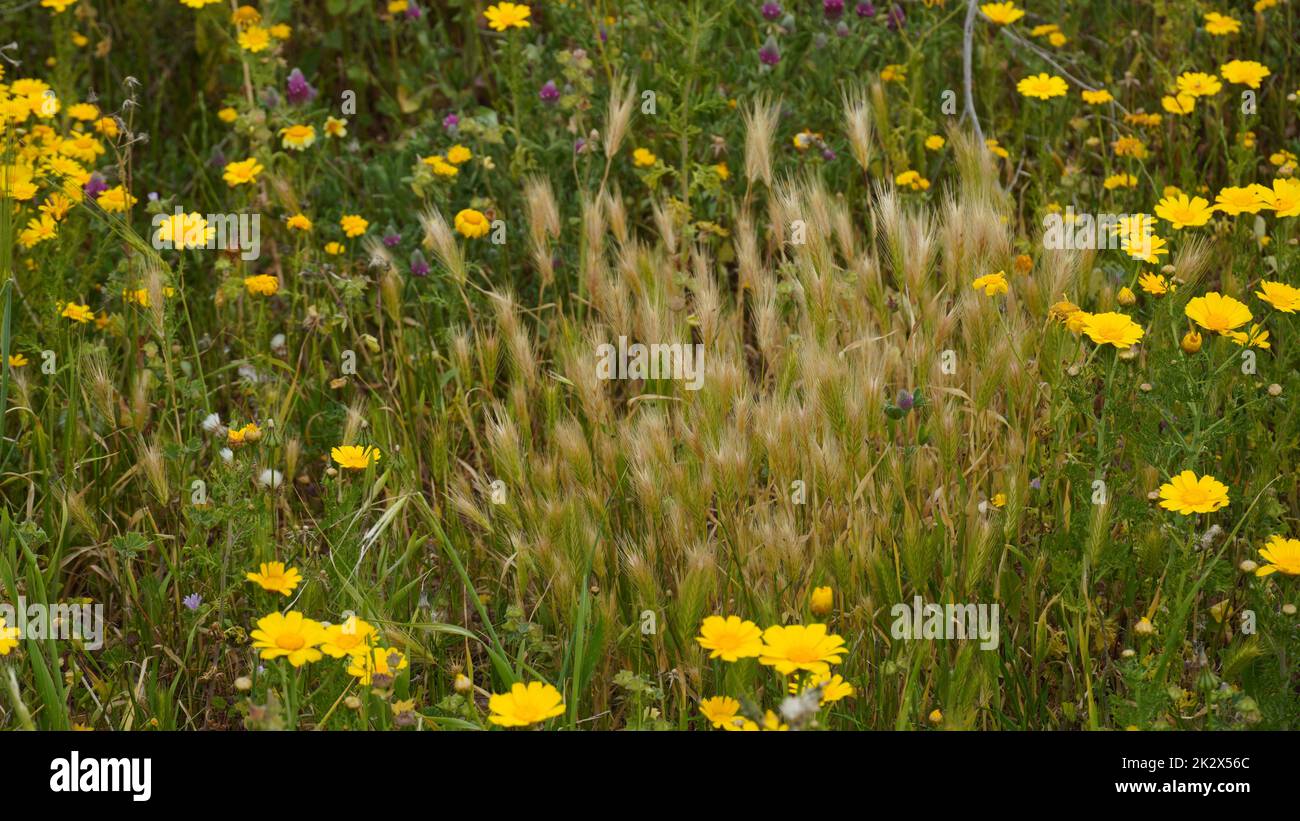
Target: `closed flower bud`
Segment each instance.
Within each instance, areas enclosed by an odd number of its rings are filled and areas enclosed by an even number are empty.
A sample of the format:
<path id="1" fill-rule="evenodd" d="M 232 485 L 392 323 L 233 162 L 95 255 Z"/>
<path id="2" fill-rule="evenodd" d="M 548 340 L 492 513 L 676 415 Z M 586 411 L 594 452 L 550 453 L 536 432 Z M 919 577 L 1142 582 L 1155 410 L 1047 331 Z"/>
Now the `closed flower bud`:
<path id="1" fill-rule="evenodd" d="M 1142 617 L 1133 628 L 1134 632 L 1140 636 L 1149 636 L 1155 634 L 1155 629 L 1149 618 Z"/>
<path id="2" fill-rule="evenodd" d="M 454 680 L 454 688 L 457 693 L 465 694 L 471 691 L 473 686 L 472 682 L 465 674 L 457 674 Z"/>
<path id="3" fill-rule="evenodd" d="M 1243 573 L 1248 574 L 1253 573 L 1257 570 L 1258 566 L 1256 562 L 1250 559 L 1245 559 L 1238 565 L 1238 569 Z"/>
<path id="4" fill-rule="evenodd" d="M 1202 337 L 1197 331 L 1190 331 L 1181 339 L 1181 347 L 1184 352 L 1189 355 L 1195 354 L 1199 352 L 1202 346 Z"/>
<path id="5" fill-rule="evenodd" d="M 823 616 L 827 614 L 831 611 L 833 604 L 833 589 L 829 586 L 822 586 L 814 589 L 812 593 L 810 606 L 813 614 L 819 616 Z"/>
<path id="6" fill-rule="evenodd" d="M 1117 296 L 1118 303 L 1123 306 L 1130 306 L 1136 303 L 1136 297 L 1133 291 L 1127 287 L 1122 287 Z"/>

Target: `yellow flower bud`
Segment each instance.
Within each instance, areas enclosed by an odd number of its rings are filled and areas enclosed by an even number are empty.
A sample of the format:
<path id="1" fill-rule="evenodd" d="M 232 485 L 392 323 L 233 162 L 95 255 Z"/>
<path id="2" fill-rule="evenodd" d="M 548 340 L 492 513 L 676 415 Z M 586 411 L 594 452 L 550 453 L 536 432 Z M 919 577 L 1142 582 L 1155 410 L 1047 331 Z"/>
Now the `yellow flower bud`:
<path id="1" fill-rule="evenodd" d="M 827 614 L 831 611 L 833 604 L 833 589 L 829 586 L 822 586 L 814 589 L 811 596 L 811 610 L 814 615 L 823 616 Z"/>
<path id="2" fill-rule="evenodd" d="M 1201 349 L 1202 343 L 1202 337 L 1198 332 L 1190 331 L 1181 339 L 1181 347 L 1184 352 L 1189 355 L 1196 354 Z"/>

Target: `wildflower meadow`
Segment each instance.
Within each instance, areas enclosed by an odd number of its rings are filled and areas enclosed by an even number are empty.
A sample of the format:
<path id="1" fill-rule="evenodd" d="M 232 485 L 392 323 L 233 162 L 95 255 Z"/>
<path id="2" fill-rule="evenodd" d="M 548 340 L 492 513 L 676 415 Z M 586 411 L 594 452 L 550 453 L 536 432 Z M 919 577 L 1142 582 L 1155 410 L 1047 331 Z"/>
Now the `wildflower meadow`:
<path id="1" fill-rule="evenodd" d="M 699 731 L 875 730 L 1282 730 L 1300 727 L 1300 8 L 1294 0 L 883 0 L 537 0 L 34 0 L 0 5 L 0 729 L 61 730 Z"/>

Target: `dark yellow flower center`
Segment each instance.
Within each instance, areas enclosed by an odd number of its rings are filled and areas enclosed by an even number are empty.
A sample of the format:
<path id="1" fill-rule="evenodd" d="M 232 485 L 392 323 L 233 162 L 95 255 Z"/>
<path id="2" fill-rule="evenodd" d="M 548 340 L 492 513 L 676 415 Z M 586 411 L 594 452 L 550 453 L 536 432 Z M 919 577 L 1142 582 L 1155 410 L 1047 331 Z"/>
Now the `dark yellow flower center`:
<path id="1" fill-rule="evenodd" d="M 300 649 L 306 644 L 305 639 L 301 634 L 293 633 L 280 634 L 276 639 L 276 643 L 277 647 L 284 650 L 293 651 Z"/>

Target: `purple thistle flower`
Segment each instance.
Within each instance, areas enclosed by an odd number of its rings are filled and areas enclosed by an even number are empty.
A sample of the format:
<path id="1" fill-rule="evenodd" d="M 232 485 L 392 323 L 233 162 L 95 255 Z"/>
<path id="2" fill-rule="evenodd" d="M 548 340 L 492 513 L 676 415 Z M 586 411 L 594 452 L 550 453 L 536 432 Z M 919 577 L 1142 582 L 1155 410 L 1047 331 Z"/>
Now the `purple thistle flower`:
<path id="1" fill-rule="evenodd" d="M 776 2 L 766 2 L 762 7 L 761 11 L 764 18 L 770 21 L 774 21 L 780 18 L 783 12 L 781 5 Z"/>
<path id="2" fill-rule="evenodd" d="M 1040 478 L 1036 477 L 1030 481 L 1030 487 L 1034 490 L 1039 490 L 1041 487 L 1041 482 Z"/>
<path id="3" fill-rule="evenodd" d="M 383 235 L 382 240 L 385 246 L 390 248 L 395 247 L 401 243 L 401 235 L 395 232 L 394 232 Z"/>
<path id="4" fill-rule="evenodd" d="M 859 2 L 855 8 L 855 12 L 859 18 L 867 18 L 874 17 L 877 11 L 871 2 Z"/>
<path id="5" fill-rule="evenodd" d="M 460 119 L 458 115 L 454 113 L 449 114 L 443 119 L 442 124 L 445 130 L 454 135 L 458 129 Z"/>
<path id="6" fill-rule="evenodd" d="M 843 0 L 823 0 L 823 10 L 825 17 L 829 20 L 836 20 L 844 13 L 844 4 Z"/>
<path id="7" fill-rule="evenodd" d="M 405 12 L 405 15 L 408 20 L 417 20 L 421 18 L 423 13 L 419 6 L 412 2 L 408 6 Z"/>
<path id="8" fill-rule="evenodd" d="M 574 144 L 574 152 L 578 154 L 582 154 L 586 146 L 586 141 L 582 138 L 578 138 Z"/>
<path id="9" fill-rule="evenodd" d="M 834 161 L 837 157 L 837 153 L 828 147 L 822 150 L 822 157 L 825 161 L 829 162 Z"/>
<path id="10" fill-rule="evenodd" d="M 539 91 L 539 96 L 542 101 L 548 104 L 552 104 L 558 100 L 560 96 L 559 90 L 553 80 L 548 80 Z"/>
<path id="11" fill-rule="evenodd" d="M 759 58 L 762 63 L 766 65 L 773 66 L 777 65 L 781 59 L 775 38 L 769 36 L 759 52 Z"/>
<path id="12" fill-rule="evenodd" d="M 420 250 L 417 250 L 412 253 L 410 260 L 410 269 L 411 275 L 420 278 L 427 277 L 431 270 L 429 265 Z"/>
<path id="13" fill-rule="evenodd" d="M 85 195 L 93 199 L 97 199 L 99 195 L 108 189 L 105 179 L 98 172 L 94 172 L 83 188 Z"/>
<path id="14" fill-rule="evenodd" d="M 191 611 L 196 611 L 202 602 L 202 597 L 196 593 L 191 593 L 182 600 L 183 605 Z"/>
<path id="15" fill-rule="evenodd" d="M 889 12 L 887 24 L 890 30 L 894 31 L 904 26 L 906 21 L 904 11 L 901 5 L 895 4 Z"/>
<path id="16" fill-rule="evenodd" d="M 897 396 L 895 404 L 901 409 L 905 411 L 911 410 L 914 405 L 914 398 L 912 394 L 905 390 L 900 390 Z"/>
<path id="17" fill-rule="evenodd" d="M 317 91 L 308 82 L 299 68 L 294 68 L 288 76 L 286 86 L 286 97 L 291 104 L 298 105 L 311 101 L 316 97 Z"/>

